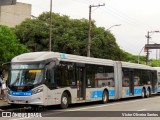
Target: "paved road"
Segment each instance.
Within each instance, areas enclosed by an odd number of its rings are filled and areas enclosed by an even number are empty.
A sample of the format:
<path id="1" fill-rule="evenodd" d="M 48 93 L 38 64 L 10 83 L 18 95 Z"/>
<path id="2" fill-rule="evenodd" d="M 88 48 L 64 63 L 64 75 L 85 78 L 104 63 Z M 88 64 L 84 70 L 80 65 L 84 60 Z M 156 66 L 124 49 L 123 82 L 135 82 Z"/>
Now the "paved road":
<path id="1" fill-rule="evenodd" d="M 124 120 L 136 120 L 140 119 L 145 120 L 149 120 L 153 119 L 154 120 L 158 120 L 160 119 L 160 96 L 158 95 L 155 96 L 150 98 L 143 99 L 139 98 L 128 99 L 124 99 L 119 101 L 112 101 L 106 104 L 101 104 L 98 102 L 81 104 L 71 105 L 70 108 L 63 110 L 60 109 L 56 106 L 52 106 L 39 111 L 42 115 L 43 117 L 47 117 L 47 119 L 58 120 L 71 120 L 76 118 L 76 120 L 86 119 L 89 120 L 102 120 L 106 119 L 105 116 L 106 115 L 108 116 L 107 120 L 113 120 L 117 119 Z M 6 118 L 4 119 L 13 120 L 37 120 L 37 118 Z M 140 116 L 146 116 L 150 115 L 151 117 L 123 117 L 123 115 Z M 101 115 L 105 117 L 95 117 Z M 42 119 L 43 120 L 45 118 L 38 118 L 38 120 Z M 25 112 L 28 110 L 24 111 L 20 110 L 23 112 Z M 158 115 L 159 117 L 153 117 Z M 116 116 L 120 116 L 121 117 L 116 117 Z M 32 111 L 30 112 L 34 112 L 36 111 Z M 69 117 L 72 116 L 74 117 Z M 113 117 L 108 117 L 111 116 Z"/>

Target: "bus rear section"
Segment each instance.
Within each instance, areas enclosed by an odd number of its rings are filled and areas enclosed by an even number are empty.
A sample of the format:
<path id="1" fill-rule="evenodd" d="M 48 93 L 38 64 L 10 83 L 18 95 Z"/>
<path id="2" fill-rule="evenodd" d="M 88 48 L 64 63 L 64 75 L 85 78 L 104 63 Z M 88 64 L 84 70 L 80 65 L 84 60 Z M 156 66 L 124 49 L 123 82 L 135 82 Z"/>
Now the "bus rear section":
<path id="1" fill-rule="evenodd" d="M 154 68 L 144 65 L 137 64 L 133 63 L 122 62 L 121 64 L 122 74 L 122 98 L 131 97 L 136 96 L 149 97 L 153 94 L 156 94 L 158 91 L 157 79 L 156 70 Z"/>

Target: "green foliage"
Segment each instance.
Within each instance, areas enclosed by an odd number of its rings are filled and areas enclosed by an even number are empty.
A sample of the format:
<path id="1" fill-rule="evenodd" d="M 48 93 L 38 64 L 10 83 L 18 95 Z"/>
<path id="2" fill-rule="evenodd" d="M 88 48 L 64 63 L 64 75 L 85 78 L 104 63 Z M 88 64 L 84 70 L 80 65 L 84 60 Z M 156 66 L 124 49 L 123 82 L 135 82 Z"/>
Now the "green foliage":
<path id="1" fill-rule="evenodd" d="M 133 55 L 129 53 L 124 51 L 125 57 L 124 61 L 133 62 L 134 63 L 138 63 L 139 62 L 141 64 L 146 64 L 146 61 L 145 63 L 146 57 L 145 56 L 141 56 Z"/>
<path id="2" fill-rule="evenodd" d="M 64 53 L 80 55 L 85 56 L 87 55 L 88 33 L 88 20 L 86 19 L 71 19 L 67 16 L 65 15 L 61 16 L 58 14 L 52 13 L 52 51 L 55 51 Z M 21 23 L 20 25 L 16 26 L 15 31 L 17 36 L 20 40 L 20 42 L 26 45 L 32 51 L 45 51 L 49 49 L 49 33 L 50 13 L 46 12 L 47 13 L 42 13 L 38 18 L 34 19 L 28 19 Z M 126 61 L 134 62 L 138 63 L 138 56 L 133 55 L 124 51 L 120 49 L 113 34 L 101 27 L 96 26 L 94 21 L 92 21 L 91 38 L 92 39 L 91 44 L 91 57 L 103 58 L 108 59 Z M 143 59 L 145 61 L 144 57 L 140 55 L 140 62 L 143 63 Z"/>
<path id="3" fill-rule="evenodd" d="M 150 62 L 150 65 L 153 67 L 160 67 L 160 60 L 153 60 L 153 58 Z"/>
<path id="4" fill-rule="evenodd" d="M 22 24 L 15 28 L 15 32 L 17 36 L 20 40 L 20 42 L 24 44 L 29 48 L 30 48 L 31 51 L 36 51 L 47 50 L 47 48 L 46 44 L 48 44 L 48 38 L 47 40 L 48 34 L 48 28 L 47 23 L 44 22 L 40 20 L 36 19 L 26 19 Z"/>
<path id="5" fill-rule="evenodd" d="M 20 44 L 20 43 L 16 37 L 16 36 L 13 31 L 14 30 L 12 30 L 6 26 L 0 25 L 0 47 L 1 45 L 0 50 L 0 56 L 1 54 L 0 60 L 0 64 L 2 64 L 2 63 L 10 61 L 13 57 L 17 55 L 28 51 L 26 47 L 24 45 Z"/>
<path id="6" fill-rule="evenodd" d="M 53 22 L 52 29 L 52 50 L 64 53 L 82 55 L 82 56 L 86 56 L 87 52 L 88 36 L 88 20 L 84 19 L 71 19 L 67 16 L 61 16 L 58 14 L 52 13 Z M 37 19 L 28 19 L 21 23 L 20 25 L 16 26 L 15 31 L 17 36 L 23 44 L 27 45 L 28 48 L 32 51 L 44 51 L 49 49 L 49 30 L 50 14 L 46 12 L 46 13 L 41 14 Z M 91 34 L 92 32 L 91 39 L 92 37 L 91 52 L 91 56 L 94 57 L 104 58 L 108 59 L 119 60 L 123 60 L 125 57 L 124 51 L 120 49 L 116 42 L 115 38 L 110 32 L 105 30 L 105 29 L 100 27 L 96 27 L 96 26 L 93 20 L 92 23 L 92 29 Z"/>

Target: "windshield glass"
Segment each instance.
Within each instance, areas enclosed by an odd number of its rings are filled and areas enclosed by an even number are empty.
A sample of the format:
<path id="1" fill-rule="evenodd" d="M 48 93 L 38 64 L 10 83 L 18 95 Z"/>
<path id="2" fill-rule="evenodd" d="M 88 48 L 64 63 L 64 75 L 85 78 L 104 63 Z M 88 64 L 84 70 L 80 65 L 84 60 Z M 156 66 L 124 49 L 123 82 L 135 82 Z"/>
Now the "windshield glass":
<path id="1" fill-rule="evenodd" d="M 25 65 L 26 64 L 22 65 L 18 64 L 14 64 L 12 65 L 11 66 L 11 70 L 9 78 L 9 80 L 8 84 L 12 86 L 26 86 L 33 85 L 37 84 L 41 82 L 43 77 L 43 73 L 44 69 L 43 71 L 44 66 L 43 64 Z"/>
<path id="2" fill-rule="evenodd" d="M 11 70 L 10 79 L 9 85 L 18 86 L 23 86 L 34 85 L 40 83 L 42 80 L 43 74 L 43 70 Z"/>

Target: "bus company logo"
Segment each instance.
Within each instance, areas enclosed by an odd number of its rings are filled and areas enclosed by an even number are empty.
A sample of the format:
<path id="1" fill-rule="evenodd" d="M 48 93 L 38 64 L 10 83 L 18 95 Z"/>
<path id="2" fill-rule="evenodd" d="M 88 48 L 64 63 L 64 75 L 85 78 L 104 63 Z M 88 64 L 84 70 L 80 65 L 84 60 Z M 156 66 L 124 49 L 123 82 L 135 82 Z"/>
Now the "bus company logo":
<path id="1" fill-rule="evenodd" d="M 2 117 L 12 117 L 11 112 L 2 112 Z"/>

